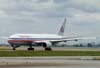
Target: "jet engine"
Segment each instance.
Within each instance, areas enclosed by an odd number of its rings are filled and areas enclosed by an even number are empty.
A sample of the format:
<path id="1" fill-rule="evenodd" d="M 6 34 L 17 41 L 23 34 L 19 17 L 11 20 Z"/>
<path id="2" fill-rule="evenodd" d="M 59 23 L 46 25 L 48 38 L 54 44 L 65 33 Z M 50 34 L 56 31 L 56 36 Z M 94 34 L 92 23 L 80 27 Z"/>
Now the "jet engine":
<path id="1" fill-rule="evenodd" d="M 42 45 L 44 48 L 48 48 L 52 46 L 52 43 L 48 41 L 44 41 L 42 44 Z"/>

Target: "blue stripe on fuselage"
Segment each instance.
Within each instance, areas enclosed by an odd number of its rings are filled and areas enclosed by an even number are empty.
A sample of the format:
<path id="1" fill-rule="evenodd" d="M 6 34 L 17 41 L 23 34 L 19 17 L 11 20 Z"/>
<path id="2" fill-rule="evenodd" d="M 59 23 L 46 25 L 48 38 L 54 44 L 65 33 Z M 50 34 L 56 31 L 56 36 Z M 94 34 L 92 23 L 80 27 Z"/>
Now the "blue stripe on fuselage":
<path id="1" fill-rule="evenodd" d="M 15 40 L 56 40 L 65 39 L 63 38 L 10 38 L 8 39 Z"/>

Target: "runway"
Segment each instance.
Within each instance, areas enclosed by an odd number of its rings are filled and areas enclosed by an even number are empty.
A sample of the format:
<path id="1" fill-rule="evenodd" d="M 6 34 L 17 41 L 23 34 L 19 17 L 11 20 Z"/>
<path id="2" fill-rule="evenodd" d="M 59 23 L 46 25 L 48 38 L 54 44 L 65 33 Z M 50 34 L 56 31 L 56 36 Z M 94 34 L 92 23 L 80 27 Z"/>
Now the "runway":
<path id="1" fill-rule="evenodd" d="M 51 47 L 53 51 L 100 51 L 100 47 Z M 0 51 L 3 50 L 5 51 L 6 49 L 6 51 L 9 50 L 7 51 L 12 50 L 12 47 L 8 47 L 2 46 L 1 48 L 0 46 Z M 34 47 L 35 49 L 35 51 L 44 51 L 44 48 L 42 47 Z M 22 46 L 18 48 L 15 49 L 18 50 L 27 50 L 28 47 L 24 46 Z"/>
<path id="2" fill-rule="evenodd" d="M 67 57 L 1 57 L 0 60 L 0 68 L 99 68 L 100 66 L 100 61 L 98 60 L 86 60 L 82 59 L 80 60 L 81 59 L 77 59 L 75 58 L 80 58 L 78 57 L 83 58 L 80 56 L 76 56 L 74 59 L 74 56 L 71 57 L 71 56 Z"/>
<path id="3" fill-rule="evenodd" d="M 100 61 L 96 59 L 100 59 L 100 56 L 63 56 L 63 57 L 61 56 L 57 57 L 59 56 L 56 56 L 52 57 L 0 57 L 0 68 L 100 68 Z M 100 48 L 80 48 L 74 47 L 76 48 L 72 47 L 64 47 L 66 48 L 62 47 L 53 47 L 52 49 L 55 51 L 100 51 Z M 38 51 L 45 50 L 41 47 L 35 47 L 35 50 Z M 27 47 L 21 47 L 16 50 L 27 50 Z M 8 51 L 11 50 L 9 47 Z M 5 48 L 4 50 L 6 50 Z M 94 60 L 95 59 L 97 60 Z"/>
<path id="4" fill-rule="evenodd" d="M 100 47 L 51 47 L 53 51 L 100 51 Z M 35 49 L 35 51 L 44 51 L 44 48 L 42 47 L 34 47 Z M 20 46 L 22 47 L 17 48 L 17 50 L 27 50 L 28 47 Z"/>

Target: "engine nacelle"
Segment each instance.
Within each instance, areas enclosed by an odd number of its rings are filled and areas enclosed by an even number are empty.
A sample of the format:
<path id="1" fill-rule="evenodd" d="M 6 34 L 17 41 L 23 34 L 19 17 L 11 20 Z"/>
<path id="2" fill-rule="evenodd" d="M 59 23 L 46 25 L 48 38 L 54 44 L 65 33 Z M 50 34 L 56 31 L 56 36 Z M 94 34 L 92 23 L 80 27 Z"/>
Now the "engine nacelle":
<path id="1" fill-rule="evenodd" d="M 42 44 L 44 48 L 49 47 L 53 46 L 51 45 L 53 44 L 49 41 L 44 41 Z"/>

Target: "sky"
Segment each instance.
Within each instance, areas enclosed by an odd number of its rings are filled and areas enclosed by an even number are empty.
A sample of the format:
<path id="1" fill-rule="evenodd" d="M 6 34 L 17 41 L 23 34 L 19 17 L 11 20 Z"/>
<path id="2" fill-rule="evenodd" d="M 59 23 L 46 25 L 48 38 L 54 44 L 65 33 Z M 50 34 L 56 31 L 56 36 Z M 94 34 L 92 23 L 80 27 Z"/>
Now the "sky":
<path id="1" fill-rule="evenodd" d="M 65 36 L 95 36 L 99 38 L 100 36 L 100 0 L 0 0 L 0 36 L 10 36 L 11 34 L 20 33 L 47 33 L 54 34 L 58 32 L 65 17 L 67 18 L 67 22 L 65 30 Z"/>

